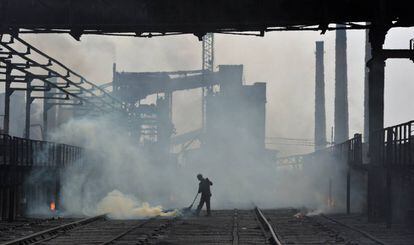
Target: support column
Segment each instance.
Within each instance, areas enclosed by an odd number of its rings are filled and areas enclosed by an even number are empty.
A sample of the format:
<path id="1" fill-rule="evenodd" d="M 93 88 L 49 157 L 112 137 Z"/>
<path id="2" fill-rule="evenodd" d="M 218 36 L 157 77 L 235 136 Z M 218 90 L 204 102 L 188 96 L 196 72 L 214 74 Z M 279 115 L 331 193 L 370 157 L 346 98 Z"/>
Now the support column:
<path id="1" fill-rule="evenodd" d="M 322 149 L 326 147 L 326 123 L 325 100 L 325 91 L 324 68 L 324 42 L 319 40 L 316 44 L 316 63 L 315 86 L 315 130 L 314 134 L 315 146 L 315 150 Z"/>
<path id="2" fill-rule="evenodd" d="M 47 140 L 47 136 L 49 127 L 48 123 L 48 115 L 49 111 L 52 107 L 53 106 L 49 103 L 48 102 L 48 98 L 49 98 L 51 93 L 50 92 L 46 90 L 45 92 L 44 90 L 43 111 L 43 119 L 42 126 L 43 124 L 42 131 L 42 138 L 43 140 Z M 52 122 L 54 119 L 52 114 L 52 116 Z"/>
<path id="3" fill-rule="evenodd" d="M 202 49 L 202 64 L 203 76 L 202 81 L 203 79 L 204 86 L 202 89 L 202 129 L 204 133 L 206 129 L 207 106 L 209 95 L 211 95 L 213 90 L 212 86 L 206 86 L 206 83 L 211 81 L 207 81 L 205 76 L 206 72 L 213 72 L 214 70 L 214 34 L 212 33 L 207 33 L 207 34 L 203 36 Z"/>
<path id="4" fill-rule="evenodd" d="M 32 97 L 31 96 L 32 91 L 31 84 L 31 78 L 26 78 L 26 99 L 25 118 L 25 128 L 24 137 L 26 138 L 30 138 L 30 134 L 31 112 L 31 104 L 33 101 Z"/>
<path id="5" fill-rule="evenodd" d="M 16 214 L 18 202 L 16 194 L 17 194 L 18 183 L 17 178 L 17 164 L 16 160 L 17 154 L 16 149 L 17 148 L 13 147 L 10 151 L 10 168 L 8 174 L 8 183 L 9 187 L 8 198 L 8 215 L 7 220 L 10 222 L 14 221 L 16 217 Z"/>
<path id="6" fill-rule="evenodd" d="M 389 129 L 387 132 L 386 154 L 386 168 L 385 166 L 386 176 L 385 185 L 386 187 L 385 204 L 386 228 L 391 228 L 392 222 L 392 207 L 393 209 L 392 200 L 392 168 L 389 166 L 392 164 L 393 158 L 393 149 L 395 148 L 393 144 L 394 144 L 393 137 L 393 130 Z"/>
<path id="7" fill-rule="evenodd" d="M 385 65 L 385 61 L 381 53 L 387 31 L 385 28 L 377 28 L 373 27 L 369 33 L 369 38 L 371 45 L 372 58 L 367 64 L 369 69 L 368 82 L 368 116 L 369 138 L 370 140 L 372 137 L 372 133 L 378 130 L 383 129 L 384 125 L 384 95 Z M 374 152 L 371 152 L 372 148 L 372 144 L 370 144 L 370 155 L 375 154 Z"/>
<path id="8" fill-rule="evenodd" d="M 341 143 L 349 139 L 348 112 L 348 90 L 347 67 L 347 37 L 345 29 L 337 29 L 336 32 L 336 46 L 335 69 L 335 100 L 334 123 L 334 141 L 336 144 Z"/>
<path id="9" fill-rule="evenodd" d="M 13 92 L 13 91 L 11 88 L 11 81 L 12 83 L 11 75 L 12 69 L 10 63 L 6 63 L 6 73 L 5 92 L 5 99 L 4 104 L 5 102 L 4 112 L 3 129 L 5 134 L 9 134 L 10 112 L 10 98 Z"/>
<path id="10" fill-rule="evenodd" d="M 48 114 L 49 106 L 46 98 L 45 100 L 44 98 L 43 103 L 43 121 L 42 126 L 43 124 L 42 136 L 42 140 L 47 140 L 48 122 Z M 48 96 L 47 95 L 47 92 L 44 92 L 44 97 Z"/>
<path id="11" fill-rule="evenodd" d="M 347 178 L 346 195 L 346 213 L 349 214 L 350 214 L 350 210 L 351 200 L 350 202 L 351 194 L 350 196 L 351 188 L 351 175 L 350 171 L 352 170 L 348 169 L 347 174 Z M 349 166 L 348 167 L 349 169 Z"/>
<path id="12" fill-rule="evenodd" d="M 364 142 L 369 142 L 369 70 L 368 66 L 365 66 L 364 88 Z M 372 57 L 371 52 L 371 46 L 369 38 L 369 31 L 368 29 L 364 32 L 366 32 L 365 53 L 365 62 L 367 65 L 369 61 Z"/>
<path id="13" fill-rule="evenodd" d="M 116 97 L 121 98 L 121 94 L 120 96 L 119 91 L 118 79 L 116 67 L 116 63 L 113 63 L 113 72 L 112 89 L 112 93 L 114 97 Z"/>
<path id="14" fill-rule="evenodd" d="M 371 53 L 372 57 L 367 64 L 369 69 L 368 80 L 368 111 L 368 129 L 369 129 L 367 142 L 369 142 L 368 156 L 370 159 L 371 166 L 375 166 L 374 157 L 380 154 L 380 149 L 378 144 L 383 144 L 382 139 L 376 142 L 373 136 L 375 131 L 383 129 L 384 125 L 384 100 L 385 66 L 385 61 L 381 54 L 386 34 L 388 29 L 383 26 L 377 26 L 373 25 L 369 31 L 369 39 L 371 46 Z M 382 170 L 371 167 L 368 172 L 368 191 L 367 195 L 368 211 L 368 219 L 373 220 L 378 212 L 383 212 L 378 210 L 379 206 L 374 204 L 379 201 L 374 199 L 378 196 L 373 188 L 378 188 L 379 182 L 379 178 L 375 175 L 381 174 Z"/>

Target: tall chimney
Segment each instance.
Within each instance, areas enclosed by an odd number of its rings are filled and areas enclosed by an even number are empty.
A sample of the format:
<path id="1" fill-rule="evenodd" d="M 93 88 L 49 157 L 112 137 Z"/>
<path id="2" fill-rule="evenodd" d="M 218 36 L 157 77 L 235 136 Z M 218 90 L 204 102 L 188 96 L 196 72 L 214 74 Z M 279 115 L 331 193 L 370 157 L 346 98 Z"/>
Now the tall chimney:
<path id="1" fill-rule="evenodd" d="M 369 86 L 368 88 L 369 80 L 369 69 L 366 64 L 365 66 L 365 70 L 364 87 L 364 142 L 368 142 L 369 136 L 369 108 L 368 104 L 369 98 Z M 365 64 L 369 63 L 368 62 L 371 58 L 371 45 L 369 41 L 369 29 L 366 30 L 365 52 Z"/>
<path id="2" fill-rule="evenodd" d="M 348 110 L 347 71 L 347 38 L 345 29 L 337 29 L 336 32 L 336 40 L 335 81 L 335 101 L 334 124 L 334 141 L 336 144 L 348 140 L 349 135 L 348 116 Z M 339 24 L 337 27 L 341 27 Z"/>
<path id="3" fill-rule="evenodd" d="M 314 133 L 315 147 L 315 151 L 326 147 L 326 124 L 325 101 L 325 89 L 324 66 L 324 41 L 316 41 L 316 63 L 315 86 L 315 129 Z"/>

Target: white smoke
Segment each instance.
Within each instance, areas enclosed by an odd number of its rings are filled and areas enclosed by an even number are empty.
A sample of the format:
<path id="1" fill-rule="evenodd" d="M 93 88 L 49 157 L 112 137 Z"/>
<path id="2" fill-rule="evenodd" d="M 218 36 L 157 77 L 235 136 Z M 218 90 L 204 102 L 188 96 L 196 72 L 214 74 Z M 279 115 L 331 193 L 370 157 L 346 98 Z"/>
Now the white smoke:
<path id="1" fill-rule="evenodd" d="M 178 210 L 166 212 L 162 209 L 164 208 L 160 205 L 156 206 L 152 206 L 147 202 L 140 203 L 134 196 L 125 195 L 118 190 L 114 190 L 101 200 L 97 205 L 97 214 L 108 214 L 108 217 L 116 219 L 132 219 L 152 217 L 161 216 L 174 216 L 178 214 Z"/>
<path id="2" fill-rule="evenodd" d="M 86 159 L 84 168 L 67 168 L 63 184 L 62 203 L 68 213 L 92 214 L 97 212 L 100 201 L 117 189 L 127 197 L 134 197 L 137 201 L 133 207 L 139 207 L 145 202 L 170 208 L 188 206 L 197 190 L 196 174 L 201 172 L 214 182 L 212 201 L 213 208 L 250 207 L 253 202 L 268 207 L 297 206 L 302 205 L 316 208 L 325 205 L 330 169 L 317 167 L 313 170 L 279 169 L 259 162 L 247 155 L 248 149 L 240 157 L 250 160 L 243 162 L 219 162 L 215 160 L 216 151 L 207 159 L 196 159 L 181 166 L 173 162 L 159 162 L 155 165 L 146 153 L 137 148 L 134 141 L 130 139 L 125 129 L 111 118 L 80 119 L 69 121 L 54 136 L 54 140 L 85 147 L 93 158 Z M 257 81 L 268 82 L 267 124 L 267 136 L 277 136 L 299 138 L 311 138 L 313 133 L 314 40 L 326 40 L 326 73 L 327 131 L 333 123 L 334 32 L 321 37 L 318 33 L 270 33 L 264 38 L 251 38 L 217 35 L 216 44 L 216 64 L 245 64 L 245 76 L 247 84 Z M 153 39 L 129 39 L 85 36 L 79 43 L 66 36 L 37 36 L 34 44 L 98 83 L 110 82 L 111 76 L 111 65 L 116 57 L 120 69 L 130 71 L 147 71 L 199 69 L 201 65 L 200 43 L 191 35 L 187 36 Z M 349 32 L 348 45 L 350 120 L 350 133 L 362 132 L 364 58 L 364 32 Z M 392 105 L 408 101 L 409 93 L 401 93 L 401 82 L 407 77 L 400 67 L 390 66 L 387 72 L 387 80 L 392 80 L 387 89 L 386 124 L 390 125 L 411 119 L 412 115 Z M 188 103 L 188 97 L 199 96 L 199 90 L 196 95 L 188 92 L 187 96 L 174 96 L 173 115 L 178 133 L 189 131 L 200 124 L 200 116 L 194 120 L 194 115 L 200 115 L 200 100 L 192 107 L 182 107 Z M 278 146 L 285 154 L 299 153 L 297 148 L 286 146 Z M 397 33 L 393 39 L 388 38 L 386 46 L 393 46 L 402 35 Z M 344 189 L 343 181 L 334 179 L 334 188 Z M 409 38 L 406 31 L 403 40 Z M 397 47 L 405 45 L 404 40 Z"/>
<path id="3" fill-rule="evenodd" d="M 176 215 L 176 211 L 164 213 L 163 206 L 170 211 L 188 206 L 193 199 L 198 187 L 197 174 L 201 173 L 213 182 L 212 191 L 212 209 L 252 208 L 255 204 L 264 208 L 287 207 L 292 206 L 297 207 L 306 206 L 312 208 L 325 208 L 329 180 L 326 176 L 332 175 L 330 168 L 317 166 L 311 171 L 305 170 L 276 168 L 273 164 L 267 164 L 248 151 L 243 152 L 226 160 L 225 149 L 221 152 L 213 152 L 207 153 L 208 157 L 202 157 L 193 156 L 182 166 L 172 159 L 162 161 L 153 159 L 153 155 L 138 147 L 136 143 L 118 118 L 109 116 L 73 119 L 65 124 L 53 134 L 52 140 L 80 146 L 86 149 L 86 156 L 82 167 L 75 166 L 65 169 L 62 183 L 61 206 L 67 215 L 93 215 L 103 213 L 110 213 L 112 218 L 135 218 L 162 215 Z"/>

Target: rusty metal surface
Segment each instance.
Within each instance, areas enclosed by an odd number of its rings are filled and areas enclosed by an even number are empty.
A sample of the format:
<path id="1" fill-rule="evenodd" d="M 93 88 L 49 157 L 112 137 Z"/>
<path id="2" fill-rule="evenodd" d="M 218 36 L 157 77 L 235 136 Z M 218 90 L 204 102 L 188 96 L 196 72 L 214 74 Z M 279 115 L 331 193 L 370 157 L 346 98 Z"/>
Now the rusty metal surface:
<path id="1" fill-rule="evenodd" d="M 58 218 L 41 219 L 39 218 L 27 218 L 23 219 L 20 219 L 13 222 L 0 221 L 0 243 L 17 239 L 34 234 L 35 233 L 39 232 L 55 227 L 77 221 L 80 219 L 72 218 L 64 218 L 66 219 Z"/>
<path id="2" fill-rule="evenodd" d="M 261 210 L 257 207 L 255 207 L 255 211 L 257 219 L 261 223 L 264 230 L 267 234 L 267 239 L 273 244 L 278 245 L 282 245 L 282 244 L 279 238 L 280 235 L 279 235 L 276 233 L 274 228 L 267 218 L 266 218 Z"/>
<path id="3" fill-rule="evenodd" d="M 64 234 L 46 242 L 41 243 L 44 244 L 116 244 L 120 243 L 125 244 L 136 244 L 140 242 L 146 242 L 163 225 L 168 223 L 170 219 L 151 219 L 149 220 L 103 220 L 91 223 L 80 228 Z"/>
<path id="4" fill-rule="evenodd" d="M 213 210 L 211 218 L 202 216 L 198 217 L 192 217 L 184 218 L 178 221 L 166 232 L 164 236 L 159 238 L 159 242 L 162 244 L 230 244 L 269 244 L 262 229 L 260 228 L 260 224 L 256 217 L 254 210 Z"/>
<path id="5" fill-rule="evenodd" d="M 62 233 L 78 228 L 79 226 L 83 226 L 88 224 L 94 222 L 104 219 L 106 215 L 100 215 L 95 217 L 87 218 L 83 219 L 65 224 L 60 225 L 44 230 L 35 233 L 30 235 L 13 240 L 1 244 L 4 245 L 19 245 L 34 244 L 38 244 L 44 241 L 50 240 L 58 236 Z"/>
<path id="6" fill-rule="evenodd" d="M 366 215 L 356 214 L 348 215 L 344 214 L 328 215 L 319 214 L 319 215 L 306 216 L 294 209 L 278 209 L 276 210 L 266 210 L 263 212 L 266 217 L 272 224 L 280 237 L 283 244 L 377 244 L 381 244 L 404 245 L 413 244 L 414 238 L 414 230 L 406 225 L 394 225 L 391 229 L 387 229 L 385 223 L 368 223 Z"/>
<path id="7" fill-rule="evenodd" d="M 369 223 L 366 216 L 359 214 L 355 214 L 350 216 L 342 214 L 336 214 L 334 215 L 329 215 L 329 218 L 332 218 L 340 222 L 359 230 L 369 234 L 377 239 L 381 241 L 385 244 L 394 245 L 408 245 L 414 243 L 414 229 L 406 225 L 398 224 L 393 224 L 392 228 L 386 229 L 386 222 L 374 222 Z"/>
<path id="8" fill-rule="evenodd" d="M 211 218 L 203 216 L 197 217 L 156 218 L 140 220 L 96 220 L 90 223 L 82 225 L 70 230 L 58 232 L 55 237 L 50 237 L 35 244 L 47 244 L 51 245 L 68 244 L 178 244 L 186 245 L 193 244 L 276 244 L 269 237 L 269 232 L 264 229 L 256 214 L 255 210 L 213 210 Z M 391 229 L 386 229 L 385 223 L 367 223 L 365 215 L 346 215 L 342 214 L 332 215 L 321 215 L 307 216 L 295 209 L 274 209 L 272 210 L 262 210 L 263 215 L 270 224 L 280 240 L 280 244 L 398 244 L 404 245 L 413 244 L 414 238 L 414 230 L 401 226 L 395 226 Z M 34 244 L 30 241 L 25 244 Z"/>

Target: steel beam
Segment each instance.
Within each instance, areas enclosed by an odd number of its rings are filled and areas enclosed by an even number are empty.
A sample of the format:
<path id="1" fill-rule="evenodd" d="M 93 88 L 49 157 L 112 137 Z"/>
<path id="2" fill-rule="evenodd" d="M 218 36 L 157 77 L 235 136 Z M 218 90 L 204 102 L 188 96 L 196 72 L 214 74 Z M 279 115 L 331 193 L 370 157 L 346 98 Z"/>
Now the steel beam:
<path id="1" fill-rule="evenodd" d="M 144 36 L 151 37 L 157 34 L 192 33 L 199 37 L 209 32 L 250 31 L 258 31 L 262 33 L 266 31 L 278 28 L 285 30 L 295 29 L 300 30 L 310 26 L 315 26 L 320 30 L 326 31 L 331 23 L 356 23 L 349 26 L 356 28 L 362 26 L 357 22 L 371 22 L 376 19 L 372 9 L 377 9 L 382 1 L 378 0 L 367 1 L 355 0 L 339 1 L 301 0 L 265 0 L 258 2 L 254 0 L 177 0 L 173 1 L 161 0 L 121 0 L 113 1 L 91 0 L 86 1 L 72 0 L 44 0 L 40 1 L 26 0 L 0 0 L 0 30 L 4 32 L 15 33 L 24 31 L 28 32 L 45 33 L 51 32 L 60 33 L 69 33 L 75 38 L 79 40 L 82 34 L 128 33 L 137 36 Z M 389 22 L 394 21 L 396 26 L 412 26 L 414 22 L 412 11 L 414 5 L 413 1 L 399 0 L 386 0 L 387 10 L 384 14 L 384 19 Z"/>
<path id="2" fill-rule="evenodd" d="M 409 59 L 414 61 L 414 50 L 410 49 L 409 50 L 401 49 L 384 49 L 380 51 L 380 54 L 384 60 L 389 59 Z"/>
<path id="3" fill-rule="evenodd" d="M 29 139 L 30 137 L 30 133 L 31 115 L 31 105 L 34 99 L 31 96 L 32 90 L 31 85 L 32 79 L 28 77 L 26 79 L 26 94 L 25 113 L 25 126 L 24 137 Z"/>

